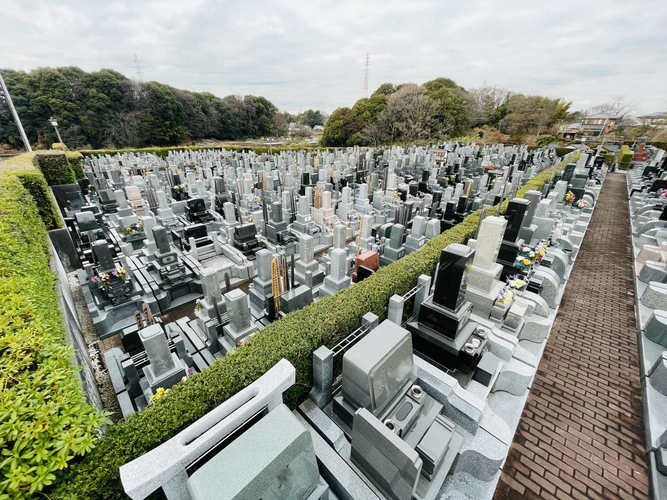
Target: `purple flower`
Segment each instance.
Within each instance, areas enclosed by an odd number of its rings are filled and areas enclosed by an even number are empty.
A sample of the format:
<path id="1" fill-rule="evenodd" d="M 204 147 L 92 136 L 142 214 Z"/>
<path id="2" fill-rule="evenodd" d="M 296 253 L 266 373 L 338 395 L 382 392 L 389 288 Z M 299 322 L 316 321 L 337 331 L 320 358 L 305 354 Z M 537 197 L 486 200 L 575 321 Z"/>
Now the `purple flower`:
<path id="1" fill-rule="evenodd" d="M 100 280 L 99 276 L 94 276 L 89 280 L 93 283 L 100 283 L 101 280 Z"/>
<path id="2" fill-rule="evenodd" d="M 119 277 L 119 275 L 118 271 L 114 270 L 112 273 L 113 276 L 118 277 Z"/>

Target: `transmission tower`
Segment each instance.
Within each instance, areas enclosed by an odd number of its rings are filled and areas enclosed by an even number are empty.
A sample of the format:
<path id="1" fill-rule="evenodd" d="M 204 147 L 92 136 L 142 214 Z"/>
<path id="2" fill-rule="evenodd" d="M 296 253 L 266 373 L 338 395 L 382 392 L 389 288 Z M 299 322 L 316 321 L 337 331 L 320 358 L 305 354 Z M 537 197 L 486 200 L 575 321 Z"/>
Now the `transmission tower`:
<path id="1" fill-rule="evenodd" d="M 366 56 L 365 62 L 365 66 L 364 79 L 362 90 L 366 96 L 364 97 L 368 97 L 368 80 L 369 72 L 370 58 L 368 53 Z"/>
<path id="2" fill-rule="evenodd" d="M 134 55 L 134 62 L 137 75 L 137 79 L 138 83 L 142 84 L 143 82 L 143 78 L 141 70 L 141 65 L 140 67 L 139 61 L 136 55 Z"/>

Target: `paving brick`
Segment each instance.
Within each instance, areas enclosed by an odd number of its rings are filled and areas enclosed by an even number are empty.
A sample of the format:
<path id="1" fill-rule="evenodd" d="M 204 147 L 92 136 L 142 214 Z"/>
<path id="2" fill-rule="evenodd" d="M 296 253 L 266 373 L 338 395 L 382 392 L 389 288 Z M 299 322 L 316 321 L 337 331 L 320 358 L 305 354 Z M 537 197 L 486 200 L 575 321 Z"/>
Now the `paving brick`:
<path id="1" fill-rule="evenodd" d="M 538 370 L 494 497 L 499 500 L 521 498 L 648 498 L 649 492 L 644 444 L 643 414 L 636 333 L 629 219 L 625 174 L 608 175 L 562 300 L 560 309 Z"/>

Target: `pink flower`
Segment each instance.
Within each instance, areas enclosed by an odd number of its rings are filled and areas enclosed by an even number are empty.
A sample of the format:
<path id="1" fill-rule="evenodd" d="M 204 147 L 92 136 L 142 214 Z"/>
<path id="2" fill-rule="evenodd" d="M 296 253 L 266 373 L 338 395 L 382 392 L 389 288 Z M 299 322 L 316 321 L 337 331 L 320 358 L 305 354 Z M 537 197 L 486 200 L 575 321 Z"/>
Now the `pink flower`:
<path id="1" fill-rule="evenodd" d="M 99 283 L 101 281 L 99 277 L 100 276 L 94 276 L 89 280 L 93 283 Z"/>

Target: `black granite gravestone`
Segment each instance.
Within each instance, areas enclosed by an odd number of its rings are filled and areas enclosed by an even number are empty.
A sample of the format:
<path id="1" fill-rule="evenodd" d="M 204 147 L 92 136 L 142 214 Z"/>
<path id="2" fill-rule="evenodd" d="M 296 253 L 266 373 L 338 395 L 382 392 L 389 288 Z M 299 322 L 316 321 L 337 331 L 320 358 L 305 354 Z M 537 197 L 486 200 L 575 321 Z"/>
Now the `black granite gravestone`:
<path id="1" fill-rule="evenodd" d="M 441 251 L 441 256 L 435 283 L 435 287 L 433 295 L 433 302 L 448 309 L 455 310 L 460 306 L 464 299 L 464 294 L 461 289 L 461 285 L 467 265 L 475 251 L 464 245 L 456 244 L 452 244 Z"/>
<path id="2" fill-rule="evenodd" d="M 574 174 L 574 172 L 576 168 L 576 164 L 572 163 L 567 165 L 566 166 L 562 175 L 562 180 L 566 181 L 569 183 L 571 180 Z"/>
<path id="3" fill-rule="evenodd" d="M 168 237 L 166 228 L 162 226 L 154 226 L 152 229 L 153 235 L 157 248 L 160 253 L 168 253 L 171 251 Z"/>
<path id="4" fill-rule="evenodd" d="M 105 272 L 115 269 L 115 265 L 112 254 L 106 241 L 107 240 L 100 240 L 92 243 L 92 250 L 94 254 L 96 262 L 100 271 Z"/>
<path id="5" fill-rule="evenodd" d="M 452 201 L 448 201 L 446 204 L 445 211 L 443 217 L 444 220 L 452 220 L 454 217 L 456 203 Z"/>
<path id="6" fill-rule="evenodd" d="M 521 198 L 515 198 L 509 202 L 504 218 L 508 221 L 503 240 L 510 242 L 516 242 L 520 229 L 521 229 L 524 216 L 530 204 L 529 200 Z"/>
<path id="7" fill-rule="evenodd" d="M 456 209 L 456 213 L 460 214 L 464 214 L 466 211 L 467 206 L 468 198 L 467 196 L 460 196 L 458 200 L 457 208 Z"/>
<path id="8" fill-rule="evenodd" d="M 417 321 L 408 322 L 407 327 L 412 334 L 414 350 L 416 354 L 444 370 L 457 370 L 463 375 L 460 379 L 464 384 L 473 377 L 477 366 L 487 349 L 486 335 L 478 331 L 478 324 L 469 320 L 473 304 L 464 300 L 464 293 L 461 289 L 467 266 L 475 252 L 465 245 L 451 244 L 442 251 L 433 293 L 421 306 Z"/>

